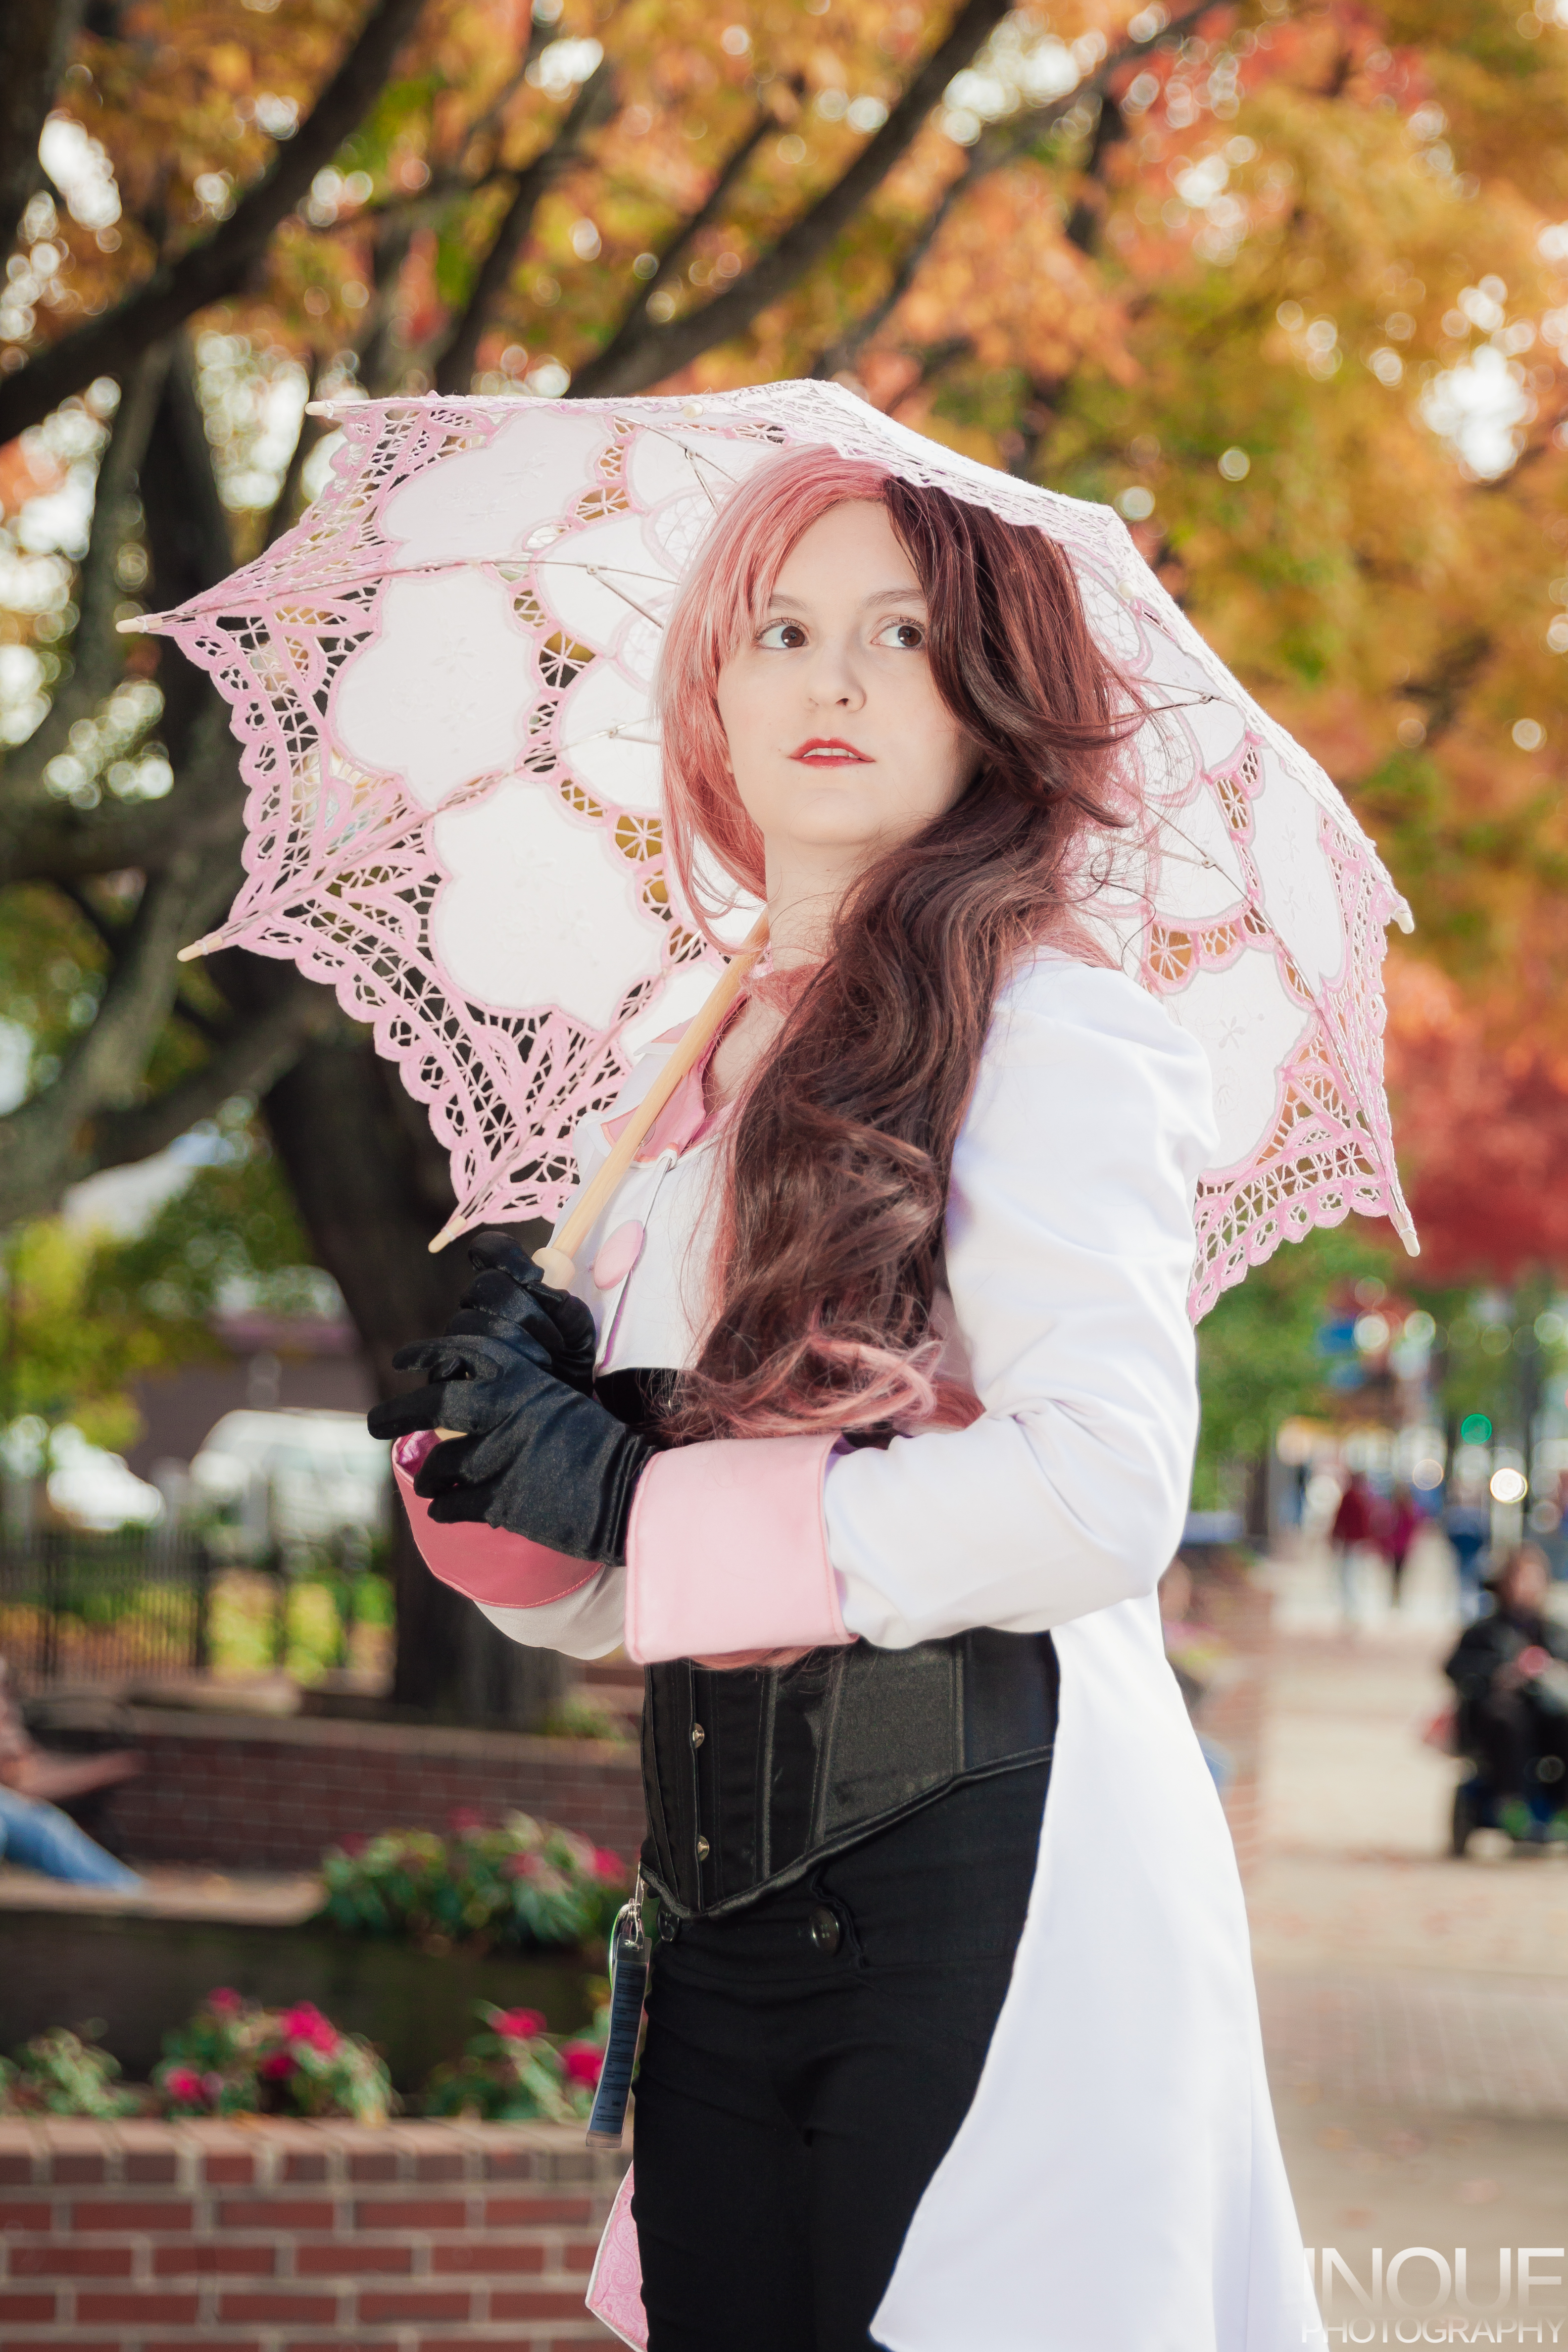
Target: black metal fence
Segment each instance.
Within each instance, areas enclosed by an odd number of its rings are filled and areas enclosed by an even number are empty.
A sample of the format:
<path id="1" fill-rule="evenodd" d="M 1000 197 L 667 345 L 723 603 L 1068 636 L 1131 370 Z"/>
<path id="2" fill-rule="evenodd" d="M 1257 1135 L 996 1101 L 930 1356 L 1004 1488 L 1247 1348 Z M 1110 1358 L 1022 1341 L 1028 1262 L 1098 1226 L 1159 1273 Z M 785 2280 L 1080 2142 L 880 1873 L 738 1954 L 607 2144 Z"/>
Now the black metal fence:
<path id="1" fill-rule="evenodd" d="M 157 1677 L 203 1670 L 208 1664 L 209 1612 L 213 1563 L 202 1541 L 186 1531 L 130 1530 L 96 1537 L 52 1528 L 0 1541 L 0 1653 L 29 1686 Z"/>

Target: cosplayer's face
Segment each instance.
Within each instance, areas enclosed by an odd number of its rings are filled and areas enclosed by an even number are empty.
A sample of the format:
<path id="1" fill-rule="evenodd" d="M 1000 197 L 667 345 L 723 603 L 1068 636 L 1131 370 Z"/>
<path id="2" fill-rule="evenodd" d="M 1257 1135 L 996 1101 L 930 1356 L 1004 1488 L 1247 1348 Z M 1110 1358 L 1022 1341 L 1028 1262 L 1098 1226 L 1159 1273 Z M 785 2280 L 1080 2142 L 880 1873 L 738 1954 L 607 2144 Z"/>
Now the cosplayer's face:
<path id="1" fill-rule="evenodd" d="M 881 505 L 856 500 L 833 508 L 801 536 L 782 567 L 763 627 L 735 652 L 720 674 L 717 695 L 739 796 L 766 844 L 770 889 L 792 863 L 857 865 L 914 835 L 962 797 L 977 757 L 939 695 L 926 654 L 930 615 L 912 567 Z"/>

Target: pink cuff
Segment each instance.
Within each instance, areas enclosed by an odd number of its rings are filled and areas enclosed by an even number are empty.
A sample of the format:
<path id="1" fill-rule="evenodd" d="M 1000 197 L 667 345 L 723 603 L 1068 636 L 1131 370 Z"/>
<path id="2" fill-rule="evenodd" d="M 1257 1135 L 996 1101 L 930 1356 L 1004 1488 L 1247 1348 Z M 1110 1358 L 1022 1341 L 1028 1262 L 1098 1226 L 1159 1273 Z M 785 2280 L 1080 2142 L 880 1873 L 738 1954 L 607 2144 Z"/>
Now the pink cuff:
<path id="1" fill-rule="evenodd" d="M 694 1656 L 738 1663 L 743 1655 L 848 1644 L 827 1552 L 821 1496 L 825 1471 L 838 1433 L 713 1441 L 659 1454 L 643 1473 L 636 1491 L 629 1527 L 625 1647 L 628 1657 L 642 1664 Z"/>
<path id="2" fill-rule="evenodd" d="M 393 1451 L 394 1475 L 419 1551 L 434 1577 L 476 1601 L 490 1607 L 532 1608 L 563 1597 L 581 1588 L 599 1573 L 599 1566 L 551 1550 L 516 1534 L 481 1523 L 437 1524 L 431 1520 L 427 1503 L 414 1492 L 413 1476 L 438 1440 L 434 1432 L 422 1432 L 397 1441 Z"/>

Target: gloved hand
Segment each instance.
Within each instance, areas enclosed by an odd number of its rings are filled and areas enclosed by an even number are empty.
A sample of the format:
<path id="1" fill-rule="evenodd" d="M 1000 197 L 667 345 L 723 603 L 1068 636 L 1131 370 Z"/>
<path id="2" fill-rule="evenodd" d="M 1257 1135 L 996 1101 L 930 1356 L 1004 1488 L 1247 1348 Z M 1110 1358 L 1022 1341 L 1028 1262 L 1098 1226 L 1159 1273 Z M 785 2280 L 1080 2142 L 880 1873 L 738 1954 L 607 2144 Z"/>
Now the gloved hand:
<path id="1" fill-rule="evenodd" d="M 585 1396 L 592 1392 L 596 1341 L 594 1319 L 588 1308 L 572 1294 L 546 1286 L 542 1271 L 510 1234 L 491 1230 L 470 1237 L 469 1258 L 478 1276 L 462 1294 L 458 1312 L 446 1327 L 448 1335 L 474 1334 L 505 1338 L 522 1333 L 542 1347 L 556 1375 Z"/>
<path id="2" fill-rule="evenodd" d="M 428 1385 L 377 1405 L 368 1418 L 372 1434 L 385 1440 L 439 1426 L 464 1433 L 436 1445 L 419 1466 L 413 1484 L 437 1524 L 481 1520 L 572 1558 L 623 1566 L 635 1486 L 656 1450 L 597 1402 L 555 1374 L 545 1342 L 521 1328 L 507 1337 L 488 1333 L 453 1334 L 403 1349 L 393 1360 L 396 1370 L 426 1371 Z"/>

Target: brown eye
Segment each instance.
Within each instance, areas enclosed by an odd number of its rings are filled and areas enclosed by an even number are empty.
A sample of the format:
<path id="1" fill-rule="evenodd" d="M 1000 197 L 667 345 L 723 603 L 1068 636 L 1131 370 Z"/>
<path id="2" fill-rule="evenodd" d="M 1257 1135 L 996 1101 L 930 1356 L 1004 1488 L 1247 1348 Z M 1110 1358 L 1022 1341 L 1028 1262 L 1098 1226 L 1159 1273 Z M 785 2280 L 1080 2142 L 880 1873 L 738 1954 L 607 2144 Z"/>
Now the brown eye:
<path id="1" fill-rule="evenodd" d="M 803 625 L 795 621 L 783 620 L 768 625 L 760 634 L 757 642 L 762 648 L 772 650 L 796 650 L 806 643 L 806 633 Z"/>
<path id="2" fill-rule="evenodd" d="M 926 644 L 926 633 L 921 625 L 908 619 L 886 623 L 877 635 L 876 642 L 898 650 L 921 650 Z"/>

